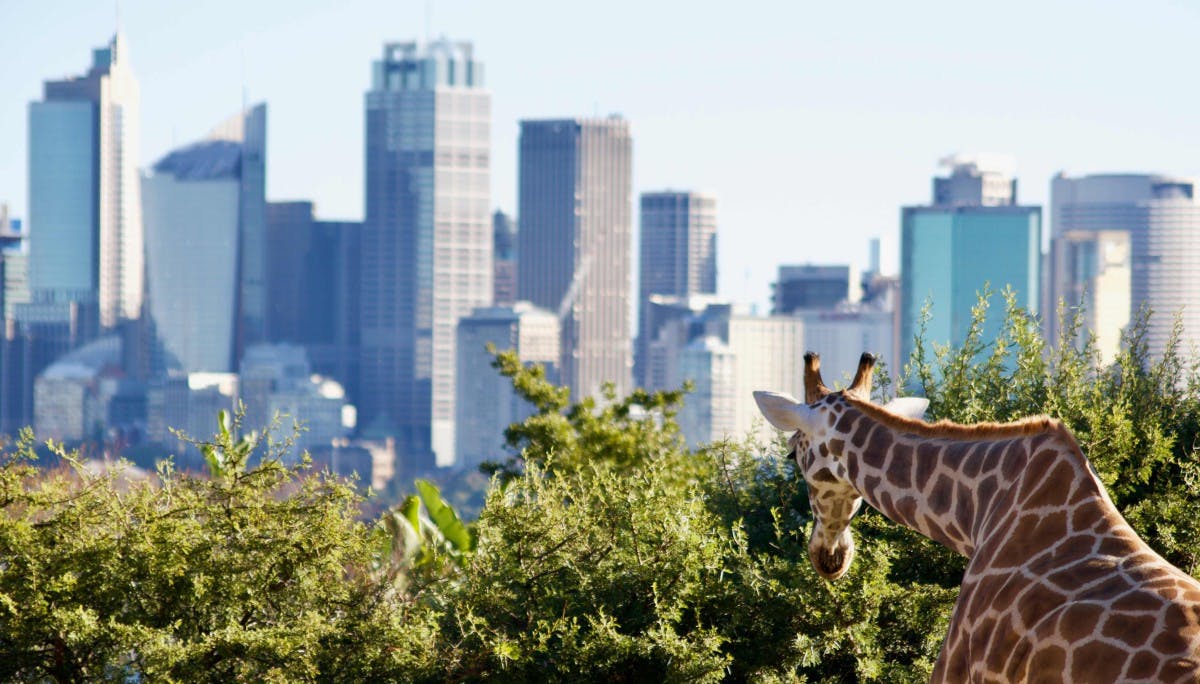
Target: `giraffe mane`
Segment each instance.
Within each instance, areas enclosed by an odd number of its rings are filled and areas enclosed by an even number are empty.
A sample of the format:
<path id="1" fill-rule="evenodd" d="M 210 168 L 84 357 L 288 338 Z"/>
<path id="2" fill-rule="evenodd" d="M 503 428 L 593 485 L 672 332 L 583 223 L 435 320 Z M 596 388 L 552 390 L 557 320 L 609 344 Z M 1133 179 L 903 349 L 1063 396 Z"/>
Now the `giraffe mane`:
<path id="1" fill-rule="evenodd" d="M 1078 446 L 1069 430 L 1057 419 L 1044 415 L 1033 416 L 1009 423 L 988 422 L 966 425 L 944 419 L 934 423 L 898 416 L 882 409 L 878 405 L 860 400 L 847 394 L 841 394 L 845 401 L 876 421 L 892 429 L 911 433 L 922 437 L 966 441 L 998 440 L 1033 435 L 1054 433 L 1066 436 L 1077 451 Z"/>

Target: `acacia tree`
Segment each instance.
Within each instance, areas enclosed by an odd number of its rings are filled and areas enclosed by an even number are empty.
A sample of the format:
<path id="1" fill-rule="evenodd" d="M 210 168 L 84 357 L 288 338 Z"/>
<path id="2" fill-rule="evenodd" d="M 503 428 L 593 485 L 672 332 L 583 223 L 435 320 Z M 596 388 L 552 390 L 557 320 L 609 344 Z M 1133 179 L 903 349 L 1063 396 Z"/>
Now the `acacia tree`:
<path id="1" fill-rule="evenodd" d="M 223 423 L 213 442 L 199 444 L 213 469 L 209 477 L 180 473 L 164 462 L 153 476 L 134 480 L 120 467 L 95 475 L 58 444 L 52 448 L 67 465 L 49 474 L 35 469 L 32 437 L 27 433 L 0 461 L 0 681 L 71 681 L 147 679 L 173 681 L 297 681 L 354 679 L 421 662 L 420 643 L 402 638 L 407 630 L 420 630 L 419 611 L 386 591 L 370 572 L 377 548 L 371 527 L 356 519 L 359 496 L 349 483 L 268 457 L 255 467 L 246 467 L 256 442 L 234 439 Z"/>

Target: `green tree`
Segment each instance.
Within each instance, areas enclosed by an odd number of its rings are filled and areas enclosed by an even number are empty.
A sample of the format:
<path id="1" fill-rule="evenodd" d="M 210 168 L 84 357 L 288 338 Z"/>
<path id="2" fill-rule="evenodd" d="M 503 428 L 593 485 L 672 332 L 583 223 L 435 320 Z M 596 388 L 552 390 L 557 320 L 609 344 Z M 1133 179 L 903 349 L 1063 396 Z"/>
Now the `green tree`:
<path id="1" fill-rule="evenodd" d="M 129 480 L 119 467 L 96 475 L 58 445 L 53 448 L 68 465 L 48 474 L 34 468 L 32 437 L 27 433 L 0 465 L 0 681 L 74 681 L 146 679 L 158 681 L 345 681 L 421 662 L 422 645 L 406 636 L 420 631 L 420 610 L 382 589 L 369 572 L 375 552 L 369 527 L 356 519 L 359 498 L 350 484 L 269 458 L 253 469 L 245 465 L 255 441 L 234 439 L 223 419 L 220 431 L 211 443 L 198 443 L 214 469 L 209 477 L 181 474 L 165 463 L 149 480 Z"/>

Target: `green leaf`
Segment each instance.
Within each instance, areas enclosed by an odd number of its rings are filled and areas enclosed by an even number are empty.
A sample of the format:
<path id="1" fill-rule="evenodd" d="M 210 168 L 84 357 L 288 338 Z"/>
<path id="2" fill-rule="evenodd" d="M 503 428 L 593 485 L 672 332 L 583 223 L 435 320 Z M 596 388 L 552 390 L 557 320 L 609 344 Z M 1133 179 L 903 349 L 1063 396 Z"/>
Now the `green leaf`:
<path id="1" fill-rule="evenodd" d="M 467 528 L 462 522 L 452 507 L 441 497 L 439 489 L 431 482 L 421 479 L 416 479 L 415 484 L 421 499 L 429 513 L 431 519 L 441 533 L 455 548 L 461 552 L 473 551 L 475 547 L 475 541 Z"/>
<path id="2" fill-rule="evenodd" d="M 420 508 L 420 499 L 415 495 L 410 495 L 403 500 L 402 504 L 398 507 L 403 518 L 407 520 L 414 530 L 420 530 L 419 510 Z"/>

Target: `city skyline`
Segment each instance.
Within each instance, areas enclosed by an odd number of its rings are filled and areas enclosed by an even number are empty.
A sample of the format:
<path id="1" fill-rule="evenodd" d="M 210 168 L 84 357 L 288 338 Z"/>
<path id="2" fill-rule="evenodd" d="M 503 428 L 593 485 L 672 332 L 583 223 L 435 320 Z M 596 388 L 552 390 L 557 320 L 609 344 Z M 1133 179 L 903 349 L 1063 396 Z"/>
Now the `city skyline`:
<path id="1" fill-rule="evenodd" d="M 362 217 L 362 95 L 370 86 L 362 67 L 386 40 L 443 35 L 470 41 L 487 57 L 489 87 L 494 91 L 492 205 L 514 213 L 518 119 L 621 113 L 631 122 L 635 139 L 634 193 L 658 187 L 712 191 L 722 202 L 722 230 L 733 237 L 721 254 L 719 291 L 732 299 L 765 305 L 778 263 L 862 263 L 871 236 L 883 238 L 885 271 L 897 268 L 899 206 L 923 201 L 936 159 L 954 151 L 996 151 L 1014 156 L 1024 202 L 1046 206 L 1053 173 L 1148 172 L 1195 175 L 1200 133 L 1187 119 L 1200 96 L 1176 85 L 1185 78 L 1190 36 L 1200 27 L 1200 12 L 1176 3 L 1091 7 L 1086 14 L 1064 3 L 1036 4 L 997 16 L 941 2 L 927 16 L 881 4 L 862 9 L 778 7 L 751 3 L 732 16 L 698 10 L 684 14 L 618 2 L 579 31 L 578 9 L 546 3 L 494 6 L 470 2 L 394 5 L 364 1 L 339 4 L 306 0 L 287 7 L 195 7 L 126 2 L 120 16 L 142 89 L 142 168 L 247 100 L 268 102 L 273 113 L 268 155 L 276 171 L 267 183 L 269 200 L 312 198 L 322 219 Z M 78 2 L 50 8 L 12 4 L 0 9 L 0 22 L 23 29 L 9 32 L 8 61 L 27 67 L 0 76 L 7 97 L 0 109 L 0 139 L 10 153 L 0 156 L 0 201 L 10 203 L 13 215 L 27 220 L 25 110 L 44 80 L 75 73 L 90 48 L 107 40 L 117 22 L 113 7 Z M 519 40 L 518 18 L 533 13 L 555 30 Z M 844 237 L 836 241 L 808 239 L 831 231 Z M 970 28 L 987 22 L 986 36 Z"/>

